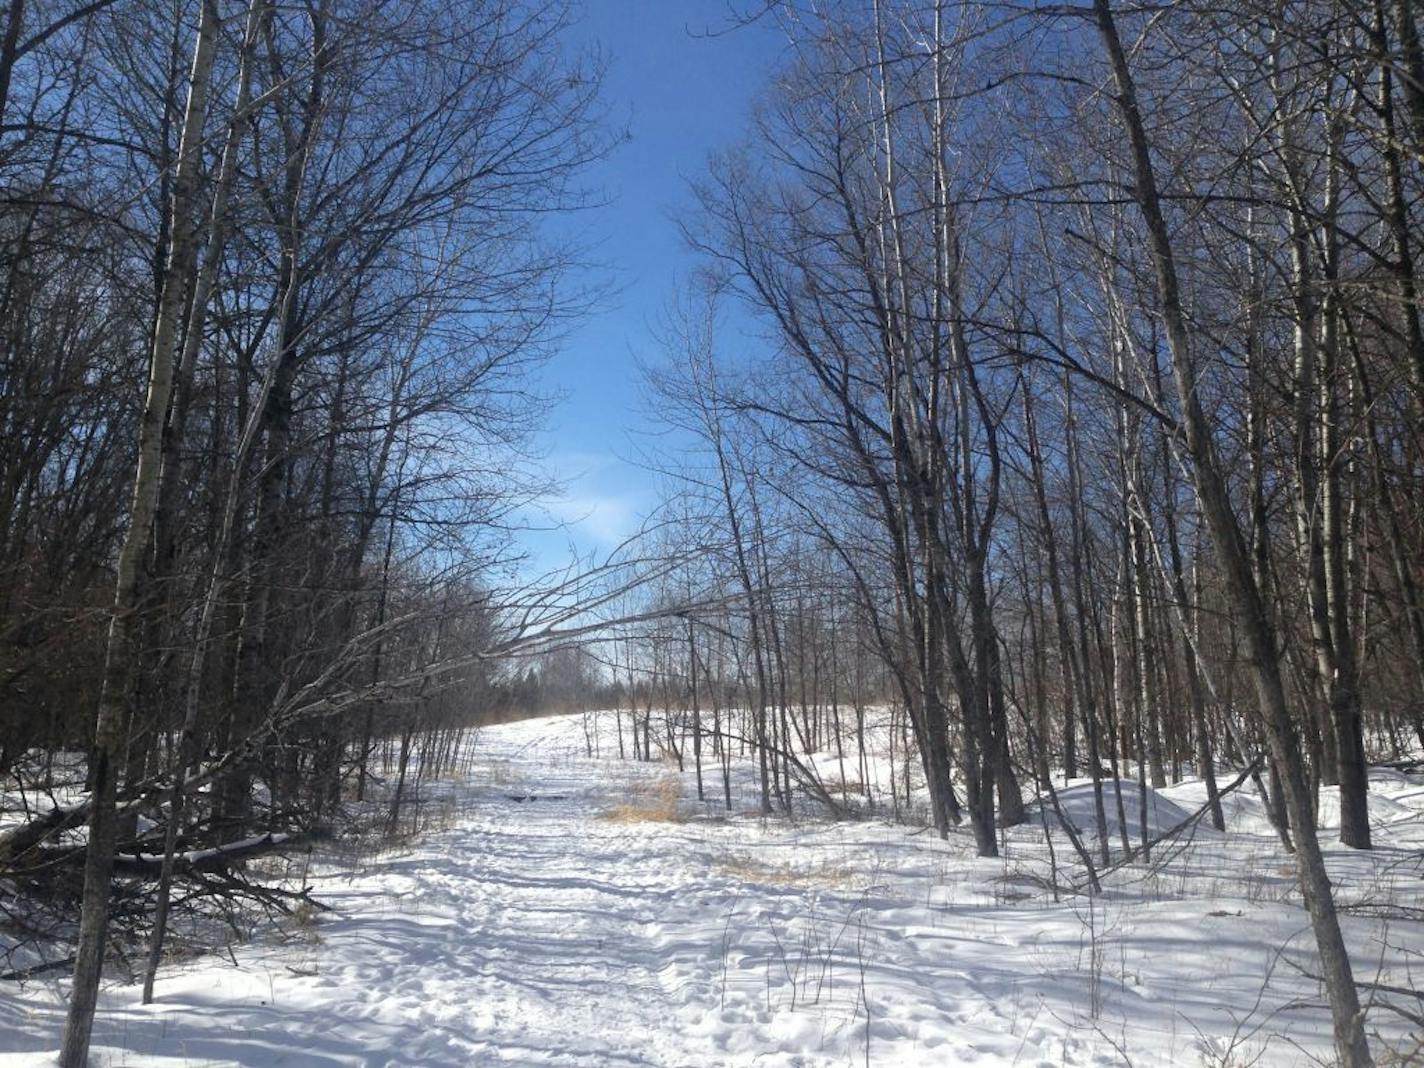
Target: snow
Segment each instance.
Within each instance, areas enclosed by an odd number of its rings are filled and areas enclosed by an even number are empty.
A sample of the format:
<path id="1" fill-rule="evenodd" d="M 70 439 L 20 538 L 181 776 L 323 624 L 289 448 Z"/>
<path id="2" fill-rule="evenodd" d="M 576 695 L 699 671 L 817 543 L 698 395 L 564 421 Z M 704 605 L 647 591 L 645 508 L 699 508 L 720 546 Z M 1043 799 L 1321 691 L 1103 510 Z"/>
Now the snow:
<path id="1" fill-rule="evenodd" d="M 459 809 L 451 825 L 375 857 L 323 859 L 310 874 L 316 897 L 333 907 L 316 922 L 265 934 L 232 952 L 174 966 L 160 976 L 155 1005 L 140 1006 L 137 987 L 115 981 L 104 990 L 94 1034 L 96 1065 L 477 1065 L 584 1066 L 1097 1065 L 1297 1064 L 1329 1056 L 1329 1017 L 1312 968 L 1312 941 L 1289 866 L 1248 784 L 1228 799 L 1228 834 L 1200 825 L 1152 869 L 1132 863 L 1115 870 L 1097 899 L 1066 890 L 1080 875 L 1064 835 L 1054 833 L 1062 901 L 1053 901 L 1052 873 L 1038 820 L 1006 833 L 1003 858 L 977 859 L 967 827 L 942 843 L 928 830 L 877 820 L 759 819 L 749 765 L 735 767 L 733 813 L 722 812 L 719 770 L 708 758 L 706 803 L 696 801 L 692 768 L 609 760 L 613 722 L 600 723 L 601 760 L 586 757 L 583 717 L 569 716 L 490 728 L 481 733 L 472 778 L 446 787 Z M 1424 828 L 1424 778 L 1381 769 L 1371 779 L 1379 849 L 1367 854 L 1331 847 L 1327 857 L 1345 905 L 1361 905 L 1343 919 L 1361 978 L 1408 987 L 1424 946 L 1419 924 L 1368 915 L 1379 904 L 1418 905 Z M 62 1028 L 64 979 L 0 987 L 0 1065 L 49 1063 Z M 1166 830 L 1205 801 L 1200 782 L 1148 793 L 1153 828 Z M 1076 782 L 1059 793 L 1070 820 L 1091 827 L 1091 787 Z M 1410 1049 L 1396 1017 L 1375 1010 L 1376 1042 Z M 1137 786 L 1123 782 L 1129 835 L 1137 837 Z"/>

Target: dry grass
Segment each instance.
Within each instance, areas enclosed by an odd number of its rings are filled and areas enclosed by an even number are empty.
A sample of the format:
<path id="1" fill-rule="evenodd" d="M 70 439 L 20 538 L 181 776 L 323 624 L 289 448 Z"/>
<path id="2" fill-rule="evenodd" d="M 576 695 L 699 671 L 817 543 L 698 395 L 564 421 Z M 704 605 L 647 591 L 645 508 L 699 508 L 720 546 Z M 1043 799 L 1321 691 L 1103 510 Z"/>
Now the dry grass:
<path id="1" fill-rule="evenodd" d="M 713 868 L 718 873 L 743 882 L 762 885 L 793 887 L 852 887 L 856 882 L 856 873 L 849 867 L 828 861 L 805 867 L 796 867 L 783 863 L 771 863 L 741 854 L 730 854 L 714 862 Z"/>
<path id="2" fill-rule="evenodd" d="M 298 903 L 280 924 L 281 935 L 286 942 L 298 942 L 310 945 L 320 945 L 322 940 L 318 927 L 320 919 L 320 909 L 311 902 L 305 900 Z"/>
<path id="3" fill-rule="evenodd" d="M 654 779 L 629 783 L 627 790 L 627 799 L 613 806 L 600 815 L 603 820 L 615 823 L 678 822 L 682 819 L 679 811 L 680 783 L 676 776 L 667 775 Z"/>
<path id="4" fill-rule="evenodd" d="M 496 759 L 489 762 L 487 766 L 490 782 L 495 785 L 502 786 L 510 785 L 519 781 L 519 776 L 510 762 Z"/>
<path id="5" fill-rule="evenodd" d="M 455 797 L 447 795 L 438 795 L 432 798 L 420 798 L 415 801 L 414 820 L 416 834 L 428 834 L 453 830 L 461 823 L 462 812 Z"/>

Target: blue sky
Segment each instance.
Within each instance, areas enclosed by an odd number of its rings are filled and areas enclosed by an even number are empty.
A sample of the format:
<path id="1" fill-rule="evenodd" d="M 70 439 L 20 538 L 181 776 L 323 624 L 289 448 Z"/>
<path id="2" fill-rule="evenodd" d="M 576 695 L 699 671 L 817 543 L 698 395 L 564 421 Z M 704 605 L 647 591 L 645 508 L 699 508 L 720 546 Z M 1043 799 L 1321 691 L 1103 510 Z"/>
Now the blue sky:
<path id="1" fill-rule="evenodd" d="M 562 497 L 545 502 L 548 511 L 571 524 L 566 531 L 525 533 L 522 538 L 536 568 L 565 563 L 571 540 L 583 554 L 606 551 L 633 530 L 656 501 L 652 476 L 633 462 L 646 424 L 635 359 L 655 355 L 653 332 L 678 282 L 697 262 L 682 241 L 673 217 L 690 207 L 688 181 L 700 175 L 710 154 L 741 139 L 756 99 L 781 54 L 782 39 L 769 21 L 714 34 L 732 24 L 723 0 L 586 0 L 569 46 L 597 45 L 608 59 L 604 98 L 611 124 L 626 125 L 631 137 L 587 175 L 588 182 L 607 202 L 574 219 L 573 227 L 594 243 L 594 258 L 611 271 L 616 290 L 572 332 L 544 372 L 544 388 L 564 394 L 540 437 L 548 470 L 566 486 Z"/>

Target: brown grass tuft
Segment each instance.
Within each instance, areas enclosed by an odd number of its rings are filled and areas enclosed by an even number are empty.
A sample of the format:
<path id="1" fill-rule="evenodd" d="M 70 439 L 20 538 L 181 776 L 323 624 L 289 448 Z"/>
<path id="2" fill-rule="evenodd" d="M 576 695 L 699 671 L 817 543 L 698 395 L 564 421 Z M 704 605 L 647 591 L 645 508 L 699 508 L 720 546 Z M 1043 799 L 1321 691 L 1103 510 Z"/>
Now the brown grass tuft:
<path id="1" fill-rule="evenodd" d="M 280 926 L 281 935 L 286 942 L 306 943 L 310 945 L 319 945 L 323 941 L 318 928 L 320 920 L 320 908 L 309 900 L 301 900 L 290 912 Z"/>
<path id="2" fill-rule="evenodd" d="M 784 863 L 769 863 L 741 854 L 730 854 L 714 862 L 714 868 L 718 873 L 743 882 L 764 885 L 794 887 L 850 887 L 856 883 L 855 873 L 851 868 L 829 861 L 804 867 L 794 867 Z"/>
<path id="3" fill-rule="evenodd" d="M 668 774 L 655 779 L 629 784 L 627 799 L 606 810 L 600 817 L 606 821 L 616 823 L 679 822 L 681 818 L 679 811 L 680 783 L 677 777 Z"/>

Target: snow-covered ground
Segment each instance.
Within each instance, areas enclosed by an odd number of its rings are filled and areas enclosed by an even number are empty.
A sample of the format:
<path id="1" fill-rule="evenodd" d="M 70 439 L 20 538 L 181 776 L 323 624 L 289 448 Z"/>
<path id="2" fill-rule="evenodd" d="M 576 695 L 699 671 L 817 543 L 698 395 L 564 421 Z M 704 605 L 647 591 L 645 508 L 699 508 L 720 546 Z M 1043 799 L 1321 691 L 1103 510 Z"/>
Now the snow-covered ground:
<path id="1" fill-rule="evenodd" d="M 691 768 L 586 758 L 584 720 L 578 715 L 491 728 L 481 733 L 472 779 L 450 788 L 459 803 L 449 827 L 360 862 L 322 861 L 312 882 L 332 913 L 164 973 L 153 1006 L 141 1007 L 136 986 L 107 987 L 94 1032 L 97 1065 L 767 1065 L 1296 1065 L 1329 1058 L 1329 1016 L 1312 973 L 1312 940 L 1285 857 L 1249 792 L 1233 794 L 1228 836 L 1200 826 L 1185 848 L 1158 849 L 1158 868 L 1130 864 L 1111 874 L 1106 893 L 1094 899 L 1065 889 L 1078 872 L 1064 835 L 1053 834 L 1064 891 L 1055 903 L 1041 823 L 1013 829 L 1000 860 L 976 859 L 968 829 L 941 843 L 931 832 L 879 821 L 762 820 L 749 812 L 752 795 L 741 767 L 732 815 L 723 814 L 715 766 L 707 771 L 708 803 L 697 803 Z M 1423 905 L 1424 778 L 1383 771 L 1372 778 L 1377 851 L 1330 850 L 1359 978 L 1411 990 L 1424 947 L 1421 922 L 1382 915 Z M 1 1065 L 46 1063 L 58 1046 L 65 982 L 38 980 L 0 990 Z M 1189 781 L 1156 794 L 1154 822 L 1167 827 L 1202 802 L 1201 785 Z M 1380 1008 L 1370 1015 L 1378 1050 L 1414 1050 L 1398 1017 Z M 1088 787 L 1073 786 L 1063 800 L 1075 816 L 1091 802 Z M 1130 830 L 1136 830 L 1136 795 L 1125 785 Z M 599 728 L 606 755 L 613 725 Z"/>

